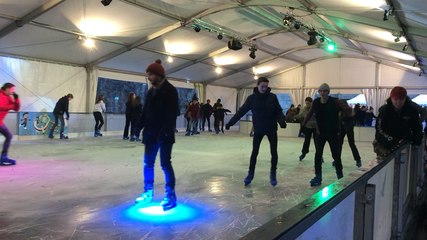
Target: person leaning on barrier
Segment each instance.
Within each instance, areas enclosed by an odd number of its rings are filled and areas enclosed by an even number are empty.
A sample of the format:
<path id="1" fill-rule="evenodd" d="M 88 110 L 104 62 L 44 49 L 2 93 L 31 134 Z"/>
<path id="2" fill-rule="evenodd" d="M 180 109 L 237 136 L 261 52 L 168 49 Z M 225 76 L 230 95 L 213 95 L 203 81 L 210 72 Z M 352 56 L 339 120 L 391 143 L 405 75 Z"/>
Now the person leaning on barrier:
<path id="1" fill-rule="evenodd" d="M 415 145 L 420 145 L 422 140 L 422 129 L 420 117 L 414 102 L 407 96 L 407 92 L 405 88 L 398 86 L 393 88 L 385 105 L 380 108 L 376 124 L 376 128 L 375 139 L 373 144 L 375 153 L 380 157 L 386 156 L 403 143 L 408 141 Z"/>

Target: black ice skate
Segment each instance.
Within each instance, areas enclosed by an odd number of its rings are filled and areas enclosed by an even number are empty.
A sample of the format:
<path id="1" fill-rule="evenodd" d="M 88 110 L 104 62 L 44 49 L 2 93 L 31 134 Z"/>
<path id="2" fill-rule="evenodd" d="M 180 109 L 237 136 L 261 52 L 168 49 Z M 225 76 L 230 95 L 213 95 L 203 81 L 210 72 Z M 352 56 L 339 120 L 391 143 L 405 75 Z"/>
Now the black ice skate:
<path id="1" fill-rule="evenodd" d="M 177 200 L 175 192 L 167 192 L 165 197 L 161 203 L 160 204 L 163 208 L 164 211 L 167 211 L 176 207 L 177 205 Z"/>

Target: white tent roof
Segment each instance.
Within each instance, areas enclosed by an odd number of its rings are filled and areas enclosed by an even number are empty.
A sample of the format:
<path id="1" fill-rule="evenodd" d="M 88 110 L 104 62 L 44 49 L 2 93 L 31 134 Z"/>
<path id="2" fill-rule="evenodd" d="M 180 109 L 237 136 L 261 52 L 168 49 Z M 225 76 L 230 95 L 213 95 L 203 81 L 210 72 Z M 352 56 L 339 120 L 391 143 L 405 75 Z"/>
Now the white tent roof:
<path id="1" fill-rule="evenodd" d="M 0 0 L 0 55 L 24 57 L 83 66 L 91 66 L 123 72 L 143 74 L 147 65 L 157 59 L 162 59 L 169 76 L 186 81 L 202 82 L 233 87 L 245 86 L 252 82 L 255 74 L 270 76 L 308 63 L 330 58 L 344 57 L 368 59 L 379 62 L 384 62 L 414 71 L 414 63 L 423 70 L 427 57 L 427 7 L 423 0 L 404 1 L 398 0 L 360 0 L 292 0 L 288 1 L 266 0 L 218 0 L 214 1 L 204 0 L 112 0 L 109 6 L 104 7 L 98 0 Z M 291 15 L 297 21 L 334 41 L 338 47 L 338 52 L 330 53 L 324 50 L 325 43 L 318 43 L 312 46 L 307 45 L 307 28 L 297 29 L 283 25 L 284 15 Z M 230 36 L 240 40 L 246 45 L 239 51 L 228 50 L 227 45 Z M 81 45 L 86 37 L 94 40 L 94 48 L 86 48 Z M 257 48 L 255 59 L 250 58 L 248 48 L 254 44 Z M 383 21 L 384 11 L 392 8 L 392 12 L 387 21 Z M 195 32 L 192 28 L 201 22 L 204 26 L 200 32 Z M 221 41 L 217 37 L 218 30 L 225 36 Z M 406 43 L 409 47 L 405 52 L 401 52 Z M 215 69 L 221 66 L 222 72 L 218 74 Z M 173 62 L 167 62 L 169 56 L 173 57 Z M 399 42 L 394 41 L 397 36 L 401 36 Z"/>

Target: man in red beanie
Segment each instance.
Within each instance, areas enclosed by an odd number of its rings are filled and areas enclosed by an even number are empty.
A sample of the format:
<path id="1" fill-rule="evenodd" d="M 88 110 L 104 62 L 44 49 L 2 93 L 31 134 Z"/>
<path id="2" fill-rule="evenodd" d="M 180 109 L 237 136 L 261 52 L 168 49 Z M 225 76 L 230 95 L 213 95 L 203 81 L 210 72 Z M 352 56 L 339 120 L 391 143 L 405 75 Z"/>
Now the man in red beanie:
<path id="1" fill-rule="evenodd" d="M 375 152 L 379 155 L 386 155 L 405 141 L 409 141 L 416 145 L 420 145 L 422 140 L 422 128 L 419 114 L 415 105 L 409 97 L 407 97 L 407 92 L 405 88 L 398 86 L 393 88 L 390 94 L 390 98 L 387 99 L 387 103 L 380 108 L 378 117 L 376 123 L 376 131 L 374 145 Z"/>
<path id="2" fill-rule="evenodd" d="M 15 92 L 15 86 L 11 83 L 5 83 L 2 87 L 0 91 L 0 132 L 5 138 L 2 152 L 0 160 L 0 166 L 11 165 L 15 165 L 16 161 L 12 159 L 8 158 L 8 152 L 12 138 L 12 135 L 8 129 L 5 125 L 3 121 L 6 116 L 10 110 L 19 111 L 20 107 L 20 101 L 18 96 Z"/>
<path id="3" fill-rule="evenodd" d="M 159 59 L 154 63 L 150 64 L 146 70 L 146 75 L 152 86 L 147 93 L 143 110 L 141 126 L 143 127 L 143 143 L 145 144 L 144 163 L 144 192 L 134 201 L 141 205 L 146 205 L 152 202 L 154 187 L 154 166 L 157 153 L 160 151 L 161 166 L 165 175 L 165 190 L 166 192 L 164 200 L 160 203 L 164 211 L 171 209 L 177 206 L 177 200 L 175 192 L 175 176 L 171 161 L 172 147 L 175 141 L 175 137 L 176 121 L 177 117 L 180 113 L 179 109 L 178 96 L 176 88 L 168 82 L 165 76 L 165 71 Z"/>

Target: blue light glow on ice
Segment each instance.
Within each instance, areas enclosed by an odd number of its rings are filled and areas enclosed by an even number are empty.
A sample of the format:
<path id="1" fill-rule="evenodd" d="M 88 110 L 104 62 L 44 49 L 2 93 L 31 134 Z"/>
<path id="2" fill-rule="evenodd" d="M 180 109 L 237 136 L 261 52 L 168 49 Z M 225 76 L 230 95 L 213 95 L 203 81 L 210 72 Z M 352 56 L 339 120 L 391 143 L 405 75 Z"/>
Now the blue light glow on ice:
<path id="1" fill-rule="evenodd" d="M 147 206 L 142 207 L 137 204 L 131 207 L 126 210 L 126 216 L 134 220 L 155 223 L 165 223 L 186 222 L 190 222 L 198 218 L 201 214 L 201 210 L 184 204 L 179 203 L 177 207 L 173 209 L 167 211 L 163 211 L 163 208 L 157 203 L 153 203 Z"/>

